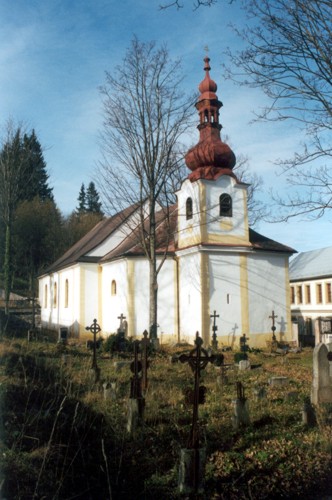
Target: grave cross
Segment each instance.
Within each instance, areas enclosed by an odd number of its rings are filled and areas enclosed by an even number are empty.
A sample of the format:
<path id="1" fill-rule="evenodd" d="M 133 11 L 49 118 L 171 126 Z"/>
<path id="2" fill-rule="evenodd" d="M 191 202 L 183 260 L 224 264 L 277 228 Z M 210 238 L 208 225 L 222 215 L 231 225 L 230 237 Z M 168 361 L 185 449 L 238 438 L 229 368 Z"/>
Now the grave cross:
<path id="1" fill-rule="evenodd" d="M 276 341 L 275 330 L 276 332 L 275 319 L 279 316 L 275 315 L 274 310 L 272 310 L 272 315 L 268 317 L 271 319 L 272 319 L 272 325 L 271 329 L 273 333 L 272 336 L 272 340 L 275 341 Z"/>
<path id="2" fill-rule="evenodd" d="M 219 314 L 216 314 L 216 313 L 215 309 L 213 315 L 210 315 L 210 318 L 213 318 L 213 323 L 212 330 L 213 334 L 212 337 L 212 347 L 213 349 L 217 349 L 218 348 L 218 344 L 216 332 L 218 329 L 218 327 L 216 325 L 216 318 L 219 318 Z"/>
<path id="3" fill-rule="evenodd" d="M 150 343 L 150 339 L 148 337 L 148 333 L 146 329 L 143 333 L 143 339 L 140 341 L 142 349 L 141 355 L 142 365 L 142 391 L 146 391 L 148 384 L 147 374 L 148 364 L 149 366 L 148 357 L 148 347 Z"/>
<path id="4" fill-rule="evenodd" d="M 237 394 L 237 399 L 242 400 L 240 401 L 245 401 L 246 398 L 245 397 L 244 388 L 241 382 L 237 382 L 236 384 Z"/>
<path id="5" fill-rule="evenodd" d="M 142 397 L 141 390 L 141 379 L 140 375 L 139 375 L 142 369 L 142 364 L 139 360 L 138 357 L 139 345 L 139 341 L 137 340 L 135 341 L 134 342 L 134 361 L 131 363 L 130 367 L 132 374 L 133 372 L 133 376 L 131 379 L 131 383 L 130 398 L 133 399 L 138 399 Z"/>
<path id="6" fill-rule="evenodd" d="M 123 322 L 126 318 L 123 314 L 122 312 L 121 315 L 117 318 L 121 321 L 120 322 L 119 330 L 123 331 Z"/>
<path id="7" fill-rule="evenodd" d="M 97 319 L 94 319 L 92 324 L 91 325 L 86 327 L 86 330 L 91 332 L 92 333 L 94 337 L 93 342 L 93 355 L 92 366 L 91 368 L 95 370 L 97 374 L 98 369 L 97 365 L 96 352 L 96 335 L 101 331 L 101 327 L 100 326 L 97 322 Z"/>
<path id="8" fill-rule="evenodd" d="M 214 355 L 209 356 L 206 350 L 202 347 L 203 341 L 199 336 L 197 331 L 195 342 L 196 346 L 188 355 L 184 354 L 180 355 L 179 359 L 181 363 L 187 362 L 194 373 L 194 377 L 193 410 L 192 425 L 188 444 L 188 448 L 195 449 L 199 449 L 199 438 L 198 415 L 198 406 L 200 402 L 203 403 L 205 388 L 200 388 L 199 383 L 201 370 L 203 370 L 209 362 L 213 362 L 215 359 Z"/>

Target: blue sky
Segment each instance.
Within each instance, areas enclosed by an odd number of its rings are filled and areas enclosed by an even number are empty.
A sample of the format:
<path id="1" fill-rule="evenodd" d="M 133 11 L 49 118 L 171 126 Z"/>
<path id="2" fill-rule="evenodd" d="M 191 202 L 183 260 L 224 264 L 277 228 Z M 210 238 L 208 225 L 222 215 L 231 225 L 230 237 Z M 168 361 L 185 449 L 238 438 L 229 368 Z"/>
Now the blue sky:
<path id="1" fill-rule="evenodd" d="M 95 164 L 101 159 L 98 136 L 102 126 L 102 104 L 98 88 L 105 82 L 105 71 L 110 71 L 121 62 L 134 35 L 143 41 L 155 40 L 159 43 L 166 43 L 172 58 L 181 58 L 185 74 L 184 91 L 194 91 L 204 76 L 203 71 L 204 46 L 208 46 L 212 69 L 211 76 L 218 84 L 218 97 L 225 104 L 221 111 L 222 134 L 229 136 L 235 154 L 244 154 L 249 157 L 251 169 L 263 177 L 266 194 L 272 185 L 282 191 L 286 188 L 284 177 L 277 175 L 273 160 L 290 156 L 302 138 L 301 131 L 284 123 L 250 124 L 254 110 L 263 105 L 265 98 L 260 91 L 237 86 L 232 82 L 224 79 L 221 66 L 225 59 L 223 51 L 228 46 L 238 46 L 238 40 L 229 25 L 231 21 L 243 24 L 244 18 L 237 1 L 231 5 L 222 1 L 210 8 L 203 8 L 193 11 L 188 0 L 186 9 L 159 11 L 160 0 L 17 0 L 0 0 L 0 124 L 4 125 L 9 118 L 35 129 L 43 148 L 57 204 L 63 213 L 70 213 L 77 205 L 77 198 L 82 181 L 87 185 L 94 177 Z M 315 222 L 296 221 L 286 224 L 273 224 L 261 223 L 257 228 L 259 232 L 301 251 L 332 245 L 331 216 Z M 194 131 L 193 141 L 199 137 Z"/>

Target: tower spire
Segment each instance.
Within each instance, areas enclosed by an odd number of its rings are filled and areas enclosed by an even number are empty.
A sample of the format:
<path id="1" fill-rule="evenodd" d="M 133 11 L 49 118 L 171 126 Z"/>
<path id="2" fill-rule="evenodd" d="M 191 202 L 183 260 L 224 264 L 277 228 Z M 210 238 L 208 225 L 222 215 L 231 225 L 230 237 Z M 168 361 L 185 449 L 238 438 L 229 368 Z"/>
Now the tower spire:
<path id="1" fill-rule="evenodd" d="M 223 106 L 216 95 L 217 85 L 210 77 L 210 59 L 207 55 L 204 59 L 204 65 L 205 77 L 199 85 L 200 96 L 195 106 L 199 115 L 199 123 L 198 128 L 200 135 L 198 144 L 189 150 L 185 157 L 186 164 L 191 171 L 188 178 L 192 181 L 199 179 L 215 180 L 221 175 L 228 175 L 235 176 L 232 170 L 236 162 L 235 155 L 228 145 L 222 142 L 220 135 L 220 131 L 222 127 L 219 121 L 219 109 Z"/>

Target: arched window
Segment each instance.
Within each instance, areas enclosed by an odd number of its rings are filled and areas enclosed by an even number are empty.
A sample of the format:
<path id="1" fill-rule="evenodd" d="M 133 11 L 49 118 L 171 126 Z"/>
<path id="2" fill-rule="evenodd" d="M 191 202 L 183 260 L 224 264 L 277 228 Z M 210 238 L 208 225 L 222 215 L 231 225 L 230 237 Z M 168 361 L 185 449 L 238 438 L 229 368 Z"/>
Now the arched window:
<path id="1" fill-rule="evenodd" d="M 53 302 L 53 306 L 56 307 L 57 305 L 57 284 L 55 281 L 54 285 L 54 289 Z"/>
<path id="2" fill-rule="evenodd" d="M 47 308 L 48 306 L 48 288 L 47 284 L 45 284 L 44 291 L 44 308 Z"/>
<path id="3" fill-rule="evenodd" d="M 112 296 L 116 295 L 117 291 L 117 287 L 116 282 L 115 280 L 112 280 L 111 287 L 111 294 Z"/>
<path id="4" fill-rule="evenodd" d="M 186 220 L 192 219 L 193 215 L 193 207 L 192 198 L 188 197 L 186 201 Z"/>
<path id="5" fill-rule="evenodd" d="M 220 216 L 231 217 L 232 217 L 232 200 L 231 196 L 226 193 L 224 193 L 220 195 L 219 200 Z"/>
<path id="6" fill-rule="evenodd" d="M 68 308 L 69 298 L 69 286 L 68 279 L 66 279 L 65 282 L 65 294 L 64 307 L 67 308 Z"/>

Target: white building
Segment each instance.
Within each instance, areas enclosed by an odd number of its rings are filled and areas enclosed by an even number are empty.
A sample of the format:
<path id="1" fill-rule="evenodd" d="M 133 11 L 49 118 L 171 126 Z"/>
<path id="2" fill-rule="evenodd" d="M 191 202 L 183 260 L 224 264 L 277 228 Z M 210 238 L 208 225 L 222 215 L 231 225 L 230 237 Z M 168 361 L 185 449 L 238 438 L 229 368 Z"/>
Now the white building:
<path id="1" fill-rule="evenodd" d="M 278 340 L 292 340 L 288 262 L 294 250 L 262 236 L 249 228 L 247 209 L 247 185 L 240 182 L 232 171 L 235 164 L 235 155 L 220 137 L 219 110 L 221 106 L 216 94 L 217 86 L 210 78 L 209 58 L 205 58 L 205 77 L 199 86 L 200 96 L 196 105 L 200 122 L 198 126 L 200 137 L 199 143 L 186 154 L 186 162 L 191 172 L 177 193 L 177 204 L 171 208 L 172 234 L 167 251 L 167 257 L 159 275 L 158 290 L 158 336 L 161 341 L 193 341 L 197 330 L 207 345 L 211 343 L 212 313 L 217 312 L 217 334 L 219 345 L 234 345 L 243 333 L 247 334 L 251 346 L 264 345 L 266 340 L 271 340 L 271 314 L 273 310 L 277 316 L 276 333 Z M 114 333 L 118 327 L 120 313 L 126 317 L 129 336 L 141 336 L 143 331 L 149 328 L 149 265 L 130 223 L 134 220 L 137 207 L 129 207 L 125 211 L 101 222 L 42 275 L 39 281 L 42 326 L 54 329 L 67 326 L 73 336 L 82 335 L 96 317 L 104 335 Z M 161 259 L 165 246 L 162 236 L 165 232 L 165 219 L 161 211 L 158 215 L 158 233 L 161 237 L 158 250 Z"/>
<path id="2" fill-rule="evenodd" d="M 298 325 L 299 339 L 312 344 L 322 342 L 332 342 L 332 247 L 326 247 L 321 249 L 300 253 L 290 262 L 291 303 L 292 321 Z"/>

